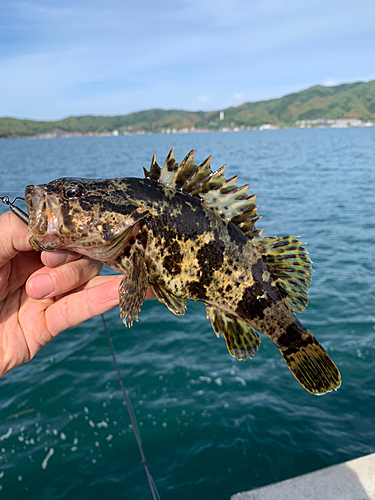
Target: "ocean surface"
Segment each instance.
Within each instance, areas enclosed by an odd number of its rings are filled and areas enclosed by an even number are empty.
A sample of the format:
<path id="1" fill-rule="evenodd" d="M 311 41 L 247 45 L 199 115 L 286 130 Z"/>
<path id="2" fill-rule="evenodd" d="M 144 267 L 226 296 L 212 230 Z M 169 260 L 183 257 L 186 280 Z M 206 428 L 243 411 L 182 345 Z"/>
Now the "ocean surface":
<path id="1" fill-rule="evenodd" d="M 375 439 L 375 128 L 353 129 L 285 130 L 276 131 L 61 139 L 0 141 L 0 195 L 21 196 L 26 185 L 46 182 L 61 176 L 96 177 L 143 176 L 142 165 L 148 167 L 155 152 L 160 165 L 173 145 L 178 162 L 194 147 L 198 163 L 213 153 L 212 167 L 216 169 L 227 163 L 227 178 L 239 173 L 239 185 L 249 183 L 249 194 L 258 193 L 260 221 L 256 224 L 266 236 L 297 235 L 306 243 L 314 268 L 309 307 L 299 317 L 325 347 L 341 371 L 343 382 L 339 391 L 319 397 L 307 393 L 292 376 L 275 346 L 263 335 L 260 350 L 251 361 L 239 362 L 228 354 L 223 337 L 216 339 L 201 303 L 189 302 L 185 317 L 176 317 L 155 299 L 144 302 L 139 321 L 130 330 L 123 327 L 117 307 L 105 315 L 123 375 L 137 417 L 149 468 L 163 500 L 228 500 L 235 492 L 252 489 L 374 452 Z M 101 321 L 100 316 L 60 334 L 29 363 L 18 368 L 0 381 L 0 497 L 9 500 L 55 500 L 150 499 L 151 497 Z"/>

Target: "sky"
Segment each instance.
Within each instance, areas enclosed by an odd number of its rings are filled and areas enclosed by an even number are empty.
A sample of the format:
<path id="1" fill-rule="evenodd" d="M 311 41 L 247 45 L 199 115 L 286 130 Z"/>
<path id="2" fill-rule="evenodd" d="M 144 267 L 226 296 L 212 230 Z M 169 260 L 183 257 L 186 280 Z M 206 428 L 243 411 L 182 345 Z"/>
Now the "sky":
<path id="1" fill-rule="evenodd" d="M 153 108 L 196 110 L 218 110 L 248 102 L 279 97 L 317 84 L 330 85 L 375 79 L 375 2 L 370 0 L 92 0 L 0 0 L 0 116 L 46 120 L 52 120 L 85 114 L 115 115 Z"/>

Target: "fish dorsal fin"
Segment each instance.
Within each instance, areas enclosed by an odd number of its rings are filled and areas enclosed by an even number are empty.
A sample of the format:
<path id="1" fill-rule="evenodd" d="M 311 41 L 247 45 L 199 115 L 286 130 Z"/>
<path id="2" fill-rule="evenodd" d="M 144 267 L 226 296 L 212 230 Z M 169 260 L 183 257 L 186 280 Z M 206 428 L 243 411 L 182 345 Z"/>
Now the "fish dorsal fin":
<path id="1" fill-rule="evenodd" d="M 275 281 L 277 285 L 286 295 L 285 300 L 286 304 L 293 310 L 297 312 L 303 311 L 306 307 L 308 303 L 307 292 L 311 283 L 311 276 L 312 270 L 311 261 L 305 248 L 301 247 L 303 243 L 294 237 L 267 237 L 257 240 L 255 243 L 263 255 L 263 259 L 267 265 L 268 269 Z"/>
<path id="2" fill-rule="evenodd" d="M 144 169 L 145 176 L 146 178 L 150 178 L 155 180 L 159 180 L 161 172 L 161 169 L 157 163 L 155 154 L 154 153 L 153 158 L 151 164 L 150 171 L 147 171 L 145 167 L 143 167 Z"/>
<path id="3" fill-rule="evenodd" d="M 175 178 L 180 166 L 175 159 L 174 154 L 174 148 L 172 148 L 167 157 L 165 161 L 161 170 L 160 178 L 159 179 L 161 183 L 167 187 L 175 188 Z"/>
<path id="4" fill-rule="evenodd" d="M 248 238 L 254 238 L 261 235 L 261 230 L 255 230 L 255 222 L 261 218 L 257 216 L 257 206 L 255 202 L 256 195 L 248 196 L 248 184 L 237 188 L 237 175 L 227 180 L 224 175 L 225 165 L 213 172 L 210 166 L 211 155 L 202 164 L 196 165 L 194 158 L 194 150 L 190 151 L 180 165 L 175 159 L 172 148 L 161 169 L 157 163 L 154 155 L 151 165 L 150 171 L 144 170 L 145 176 L 152 179 L 157 180 L 167 187 L 173 189 L 179 189 L 201 199 L 205 205 L 219 214 L 225 221 L 234 223 L 237 227 L 243 231 Z"/>

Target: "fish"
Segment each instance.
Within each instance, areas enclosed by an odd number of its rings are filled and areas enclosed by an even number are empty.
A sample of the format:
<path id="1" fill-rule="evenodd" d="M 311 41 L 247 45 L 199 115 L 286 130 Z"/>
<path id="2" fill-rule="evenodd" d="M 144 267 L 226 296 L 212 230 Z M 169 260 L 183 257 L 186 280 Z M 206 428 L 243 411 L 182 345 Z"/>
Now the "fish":
<path id="1" fill-rule="evenodd" d="M 237 176 L 226 179 L 224 166 L 215 171 L 210 168 L 211 156 L 197 166 L 194 159 L 194 150 L 190 151 L 181 163 L 176 162 L 173 147 L 161 168 L 154 154 L 149 171 L 144 167 L 145 178 L 128 177 L 108 179 L 60 178 L 45 184 L 26 186 L 25 199 L 29 217 L 30 244 L 36 250 L 68 249 L 98 260 L 124 275 L 119 286 L 119 310 L 125 326 L 131 327 L 138 318 L 149 285 L 158 300 L 177 316 L 185 315 L 187 299 L 205 303 L 207 316 L 217 337 L 222 333 L 230 354 L 240 360 L 253 357 L 260 345 L 260 333 L 265 335 L 275 344 L 293 375 L 308 392 L 318 395 L 337 390 L 341 384 L 341 376 L 335 364 L 315 337 L 294 315 L 304 310 L 308 303 L 307 293 L 311 283 L 312 266 L 308 253 L 299 239 L 293 236 L 267 237 L 255 225 L 260 218 L 257 213 L 256 195 L 248 195 L 248 184 L 237 187 Z"/>

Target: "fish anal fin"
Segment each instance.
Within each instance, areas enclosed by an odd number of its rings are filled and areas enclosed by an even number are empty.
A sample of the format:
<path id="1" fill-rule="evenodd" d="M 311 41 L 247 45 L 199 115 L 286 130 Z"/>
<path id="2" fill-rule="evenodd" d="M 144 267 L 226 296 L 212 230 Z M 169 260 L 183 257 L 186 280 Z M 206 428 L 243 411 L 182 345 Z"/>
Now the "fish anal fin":
<path id="1" fill-rule="evenodd" d="M 284 292 L 286 305 L 291 309 L 297 312 L 303 311 L 306 307 L 308 303 L 307 292 L 311 283 L 311 276 L 312 270 L 311 261 L 305 248 L 301 247 L 303 243 L 294 237 L 269 237 L 256 240 L 253 242 L 261 252 L 268 269 L 274 279 L 276 284 L 281 291 Z"/>
<path id="2" fill-rule="evenodd" d="M 281 336 L 277 345 L 292 374 L 307 391 L 313 394 L 320 395 L 336 390 L 341 386 L 341 376 L 336 366 L 315 337 L 297 321 L 287 328 L 286 333 Z"/>
<path id="3" fill-rule="evenodd" d="M 134 319 L 138 322 L 138 315 L 146 295 L 148 283 L 148 274 L 142 251 L 135 245 L 132 246 L 129 257 L 124 255 L 121 260 L 122 267 L 126 273 L 123 278 L 119 286 L 119 305 L 121 317 L 125 325 L 131 327 L 133 324 Z"/>
<path id="4" fill-rule="evenodd" d="M 255 354 L 259 347 L 261 341 L 260 337 L 254 328 L 246 322 L 233 316 L 223 313 L 220 309 L 208 306 L 206 306 L 207 316 L 211 320 L 211 324 L 216 335 L 219 337 L 219 333 L 222 332 L 226 342 L 229 353 L 234 357 L 240 360 L 244 360 L 249 357 L 250 358 Z"/>
<path id="5" fill-rule="evenodd" d="M 150 286 L 156 297 L 161 303 L 165 304 L 168 309 L 177 316 L 181 316 L 185 314 L 186 304 L 186 300 L 177 297 L 168 291 L 163 287 L 159 284 L 150 282 Z"/>

